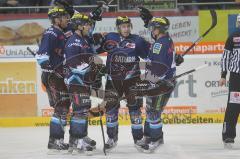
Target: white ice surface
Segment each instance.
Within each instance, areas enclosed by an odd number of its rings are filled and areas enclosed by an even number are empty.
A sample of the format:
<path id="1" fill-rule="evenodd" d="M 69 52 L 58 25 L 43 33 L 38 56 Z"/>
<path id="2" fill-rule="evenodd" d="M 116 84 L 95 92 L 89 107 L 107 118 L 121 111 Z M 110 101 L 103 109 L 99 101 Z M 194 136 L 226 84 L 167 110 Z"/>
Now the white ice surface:
<path id="1" fill-rule="evenodd" d="M 92 156 L 87 156 L 83 154 L 73 156 L 73 155 L 60 154 L 56 155 L 47 155 L 47 144 L 49 132 L 48 127 L 43 127 L 11 128 L 0 128 L 0 159 L 72 159 L 122 159 L 240 159 L 240 146 L 239 131 L 237 131 L 237 136 L 235 142 L 235 150 L 229 150 L 223 149 L 223 145 L 221 139 L 222 124 L 207 124 L 201 125 L 164 125 L 164 136 L 165 144 L 160 147 L 154 154 L 144 154 L 137 151 L 133 145 L 133 141 L 130 132 L 130 126 L 120 126 L 119 131 L 119 141 L 117 147 L 106 156 L 103 155 L 102 148 L 102 141 L 101 130 L 99 126 L 89 126 L 89 136 L 97 141 L 97 149 Z M 66 136 L 66 141 L 68 141 L 68 129 L 67 127 Z"/>

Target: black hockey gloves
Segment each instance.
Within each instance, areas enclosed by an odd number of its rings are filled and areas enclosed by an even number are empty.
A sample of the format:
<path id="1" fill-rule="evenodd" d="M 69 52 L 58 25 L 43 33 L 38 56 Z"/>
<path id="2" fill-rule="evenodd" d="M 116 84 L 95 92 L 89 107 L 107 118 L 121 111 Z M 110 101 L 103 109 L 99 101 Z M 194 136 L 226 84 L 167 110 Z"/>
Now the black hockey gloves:
<path id="1" fill-rule="evenodd" d="M 144 27 L 147 28 L 148 26 L 149 21 L 153 18 L 152 14 L 150 12 L 147 8 L 142 7 L 138 7 L 140 14 L 141 19 L 144 21 Z"/>
<path id="2" fill-rule="evenodd" d="M 180 64 L 184 62 L 184 59 L 182 55 L 176 54 L 175 57 L 176 66 L 180 66 Z"/>
<path id="3" fill-rule="evenodd" d="M 98 6 L 96 9 L 91 12 L 90 13 L 89 15 L 92 20 L 97 21 L 101 21 L 102 19 L 102 12 L 103 14 L 102 6 Z"/>

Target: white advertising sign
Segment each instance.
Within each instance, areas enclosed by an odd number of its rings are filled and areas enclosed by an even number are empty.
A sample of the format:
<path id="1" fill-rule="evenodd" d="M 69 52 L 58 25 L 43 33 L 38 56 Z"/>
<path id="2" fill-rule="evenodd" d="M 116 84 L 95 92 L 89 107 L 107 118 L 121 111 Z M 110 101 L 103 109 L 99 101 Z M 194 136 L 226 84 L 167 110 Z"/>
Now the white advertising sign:
<path id="1" fill-rule="evenodd" d="M 179 17 L 168 17 L 170 21 L 170 26 L 169 31 L 170 35 L 173 39 L 174 42 L 190 42 L 194 41 L 198 38 L 199 34 L 199 29 L 198 16 L 183 16 Z M 151 36 L 149 31 L 145 28 L 144 27 L 143 20 L 142 22 L 141 18 L 136 17 L 132 17 L 131 20 L 132 20 L 133 26 L 132 33 L 137 34 L 144 37 L 148 40 L 151 41 Z M 112 32 L 116 31 L 115 23 L 116 19 L 117 18 L 103 18 L 103 20 L 101 21 L 96 23 L 95 33 L 96 32 Z"/>
<path id="2" fill-rule="evenodd" d="M 179 78 L 175 89 L 172 94 L 170 99 L 167 105 L 170 108 L 165 110 L 170 112 L 181 111 L 192 111 L 195 113 L 223 113 L 225 110 L 227 99 L 228 87 L 226 86 L 220 87 L 218 81 L 220 78 L 220 59 L 221 55 L 185 55 L 185 62 L 181 66 L 177 67 L 177 74 L 179 74 L 197 67 L 206 64 L 209 66 L 186 76 Z M 38 66 L 38 115 L 49 115 L 50 109 L 46 93 L 42 90 L 40 76 L 40 69 Z M 173 108 L 178 107 L 178 110 Z"/>
<path id="3" fill-rule="evenodd" d="M 222 87 L 219 86 L 219 80 L 221 76 L 220 61 L 221 55 L 189 55 L 185 57 L 185 62 L 181 66 L 177 67 L 177 74 L 179 74 L 197 67 L 206 64 L 209 66 L 186 76 L 179 78 L 175 89 L 168 104 L 169 105 L 178 106 L 176 105 L 191 106 L 197 106 L 197 113 L 223 113 L 225 109 L 227 101 L 227 97 L 228 89 L 227 85 Z"/>

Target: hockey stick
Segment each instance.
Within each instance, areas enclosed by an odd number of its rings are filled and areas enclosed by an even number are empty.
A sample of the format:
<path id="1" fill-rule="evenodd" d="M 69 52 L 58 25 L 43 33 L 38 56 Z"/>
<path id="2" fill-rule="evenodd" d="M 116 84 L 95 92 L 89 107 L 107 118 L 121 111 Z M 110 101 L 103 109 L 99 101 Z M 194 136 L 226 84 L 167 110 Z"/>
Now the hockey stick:
<path id="1" fill-rule="evenodd" d="M 61 78 L 62 78 L 62 75 L 58 73 L 54 70 L 42 69 L 44 68 L 40 69 L 44 72 L 53 73 L 57 76 Z M 36 54 L 37 53 L 34 53 L 28 46 L 27 49 L 35 58 Z"/>
<path id="2" fill-rule="evenodd" d="M 106 152 L 105 143 L 106 145 L 105 141 L 105 137 L 103 125 L 102 118 L 103 115 L 100 108 L 100 106 L 98 103 L 98 108 L 100 120 L 100 125 L 102 134 L 103 144 L 103 151 L 105 156 L 106 156 Z M 104 101 L 103 102 L 104 104 Z"/>
<path id="3" fill-rule="evenodd" d="M 208 66 L 209 65 L 206 64 L 202 65 L 196 68 L 185 72 L 181 74 L 177 75 L 171 79 L 172 81 L 176 79 L 191 73 L 199 70 L 204 68 Z"/>
<path id="4" fill-rule="evenodd" d="M 137 97 L 146 96 L 159 96 L 170 92 L 174 89 L 175 85 L 175 83 L 174 85 L 176 79 L 186 75 L 194 72 L 203 68 L 207 67 L 208 65 L 205 64 L 205 65 L 200 66 L 196 68 L 183 73 L 176 76 L 170 79 L 166 80 L 159 80 L 156 82 L 152 83 L 151 81 L 145 80 L 144 80 L 140 82 L 135 84 L 134 86 L 130 87 L 130 91 L 133 95 Z"/>
<path id="5" fill-rule="evenodd" d="M 28 47 L 27 48 L 27 49 L 35 58 L 36 54 Z"/>
<path id="6" fill-rule="evenodd" d="M 194 42 L 182 55 L 183 56 L 185 56 L 194 46 L 198 44 L 198 42 L 202 40 L 217 24 L 217 15 L 215 10 L 210 10 L 211 17 L 212 19 L 212 23 L 209 29 L 204 32 L 206 33 L 203 34 L 195 41 Z"/>

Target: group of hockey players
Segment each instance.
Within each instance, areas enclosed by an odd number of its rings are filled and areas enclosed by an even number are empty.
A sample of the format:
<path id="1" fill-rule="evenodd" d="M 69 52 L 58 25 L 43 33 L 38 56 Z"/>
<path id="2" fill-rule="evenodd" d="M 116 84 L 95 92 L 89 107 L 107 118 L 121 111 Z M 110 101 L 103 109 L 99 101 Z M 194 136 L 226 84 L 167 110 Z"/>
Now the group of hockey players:
<path id="1" fill-rule="evenodd" d="M 50 122 L 50 132 L 48 145 L 48 149 L 53 150 L 67 150 L 72 153 L 78 152 L 92 152 L 96 147 L 96 142 L 88 136 L 88 126 L 89 114 L 91 107 L 91 90 L 98 90 L 101 86 L 102 75 L 106 77 L 105 94 L 104 100 L 106 101 L 105 107 L 106 123 L 108 139 L 105 145 L 106 150 L 109 151 L 117 145 L 118 139 L 118 111 L 120 107 L 120 100 L 124 98 L 126 99 L 131 121 L 131 127 L 134 144 L 139 151 L 148 153 L 153 152 L 163 143 L 163 136 L 161 115 L 164 107 L 168 101 L 175 84 L 175 80 L 171 80 L 175 76 L 176 66 L 183 62 L 182 56 L 175 57 L 173 41 L 168 34 L 168 30 L 170 23 L 166 17 L 153 17 L 149 11 L 144 8 L 140 8 L 140 15 L 144 22 L 144 26 L 148 28 L 154 41 L 153 45 L 140 36 L 130 33 L 133 28 L 130 17 L 124 16 L 117 16 L 116 23 L 117 32 L 112 32 L 103 34 L 99 33 L 93 33 L 96 22 L 102 20 L 102 9 L 99 7 L 88 15 L 81 14 L 73 10 L 70 0 L 55 0 L 53 8 L 49 10 L 48 16 L 53 25 L 44 32 L 36 57 L 38 62 L 42 69 L 42 81 L 47 90 L 50 106 L 54 107 L 54 113 Z M 148 70 L 155 80 L 145 78 L 152 83 L 163 80 L 169 80 L 172 88 L 167 92 L 161 93 L 156 96 L 146 96 L 146 119 L 144 125 L 142 119 L 141 108 L 143 104 L 143 97 L 135 94 L 130 90 L 139 82 L 141 83 L 142 77 L 140 69 L 140 58 L 149 63 Z M 67 123 L 67 116 L 70 106 L 72 106 L 72 110 L 70 118 L 69 143 L 64 143 L 64 129 Z M 107 52 L 107 57 L 106 64 L 99 62 L 97 56 L 103 52 Z M 160 64 L 166 68 L 163 72 L 161 68 L 156 67 Z"/>

